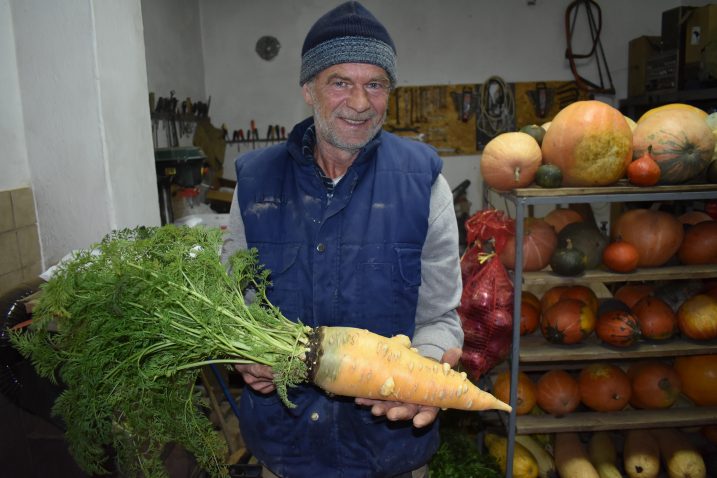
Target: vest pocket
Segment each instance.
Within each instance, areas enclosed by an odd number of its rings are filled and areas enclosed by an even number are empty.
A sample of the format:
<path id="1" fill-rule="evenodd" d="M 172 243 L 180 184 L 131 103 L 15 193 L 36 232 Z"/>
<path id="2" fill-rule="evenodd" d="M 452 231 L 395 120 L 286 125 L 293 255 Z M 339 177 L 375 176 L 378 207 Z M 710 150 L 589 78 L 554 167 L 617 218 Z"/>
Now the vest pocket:
<path id="1" fill-rule="evenodd" d="M 421 285 L 421 249 L 396 248 L 398 259 L 399 272 L 406 288 L 417 287 Z"/>
<path id="2" fill-rule="evenodd" d="M 299 248 L 299 244 L 277 244 L 265 243 L 255 245 L 259 251 L 259 262 L 266 269 L 270 270 L 269 280 L 273 283 L 267 288 L 267 295 L 272 304 L 278 307 L 284 316 L 293 321 L 302 319 L 303 304 L 302 297 L 299 287 L 300 282 L 297 277 L 296 266 Z"/>

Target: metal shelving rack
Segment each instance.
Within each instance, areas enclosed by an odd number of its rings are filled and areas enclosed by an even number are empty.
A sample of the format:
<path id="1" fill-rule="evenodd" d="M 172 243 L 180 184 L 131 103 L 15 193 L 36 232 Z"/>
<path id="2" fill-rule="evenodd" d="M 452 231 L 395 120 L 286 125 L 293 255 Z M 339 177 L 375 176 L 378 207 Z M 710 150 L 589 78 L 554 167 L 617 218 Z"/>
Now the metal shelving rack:
<path id="1" fill-rule="evenodd" d="M 607 357 L 632 358 L 652 356 L 685 355 L 717 351 L 717 345 L 690 345 L 680 341 L 670 350 L 660 344 L 657 352 L 646 346 L 642 352 L 618 353 L 596 344 L 585 355 L 574 357 L 566 356 L 567 348 L 559 348 L 560 355 L 551 355 L 547 342 L 543 341 L 538 355 L 521 354 L 520 317 L 522 288 L 524 283 L 611 282 L 635 280 L 677 279 L 691 277 L 717 277 L 717 266 L 689 266 L 638 270 L 630 275 L 616 274 L 598 270 L 590 271 L 579 277 L 564 277 L 548 272 L 522 272 L 523 254 L 524 221 L 527 206 L 591 203 L 686 201 L 717 199 L 717 184 L 697 184 L 670 186 L 635 187 L 623 180 L 614 186 L 603 187 L 546 189 L 538 187 L 521 188 L 506 192 L 493 191 L 484 184 L 484 206 L 489 193 L 494 193 L 514 204 L 516 209 L 516 247 L 515 262 L 518 266 L 513 270 L 514 304 L 512 348 L 509 365 L 512 384 L 518 384 L 518 374 L 521 363 L 539 363 L 547 361 L 565 361 L 594 360 Z M 519 418 L 516 413 L 517 387 L 511 387 L 510 400 L 513 409 L 509 416 L 506 477 L 511 477 L 516 434 L 555 432 L 572 430 L 579 431 L 635 428 L 659 421 L 668 423 L 673 426 L 703 424 L 709 421 L 717 422 L 717 407 L 702 407 L 686 413 L 688 407 L 675 414 L 671 414 L 672 419 L 658 418 L 666 411 L 642 411 L 632 410 L 615 413 L 612 423 L 605 423 L 606 413 L 580 413 L 572 420 L 561 419 L 559 426 L 546 426 L 550 417 L 520 417 L 520 428 L 518 424 Z"/>

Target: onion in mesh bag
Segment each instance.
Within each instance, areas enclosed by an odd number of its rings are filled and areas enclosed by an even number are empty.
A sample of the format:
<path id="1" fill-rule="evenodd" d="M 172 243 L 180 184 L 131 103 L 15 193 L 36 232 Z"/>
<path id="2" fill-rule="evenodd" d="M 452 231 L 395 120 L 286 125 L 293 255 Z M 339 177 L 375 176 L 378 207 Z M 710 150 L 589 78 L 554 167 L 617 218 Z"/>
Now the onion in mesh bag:
<path id="1" fill-rule="evenodd" d="M 458 310 L 464 333 L 463 355 L 461 359 L 463 366 L 475 381 L 507 357 L 511 349 L 513 318 L 512 312 L 513 302 L 513 286 L 504 267 L 496 256 L 492 255 L 465 281 L 460 306 Z M 474 260 L 468 252 L 461 260 Z"/>

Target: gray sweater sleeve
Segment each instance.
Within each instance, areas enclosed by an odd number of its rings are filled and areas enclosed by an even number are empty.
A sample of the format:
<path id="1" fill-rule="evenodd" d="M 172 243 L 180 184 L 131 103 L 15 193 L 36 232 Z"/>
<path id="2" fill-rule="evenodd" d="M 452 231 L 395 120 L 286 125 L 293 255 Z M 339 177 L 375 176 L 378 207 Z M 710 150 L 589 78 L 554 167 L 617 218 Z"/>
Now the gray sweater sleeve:
<path id="1" fill-rule="evenodd" d="M 461 348 L 463 344 L 463 332 L 457 312 L 462 292 L 462 283 L 459 258 L 458 227 L 453 202 L 453 196 L 449 186 L 443 175 L 439 175 L 432 188 L 431 195 L 428 232 L 421 256 L 421 273 L 422 281 L 420 286 L 416 316 L 416 327 L 412 343 L 422 355 L 439 360 L 447 349 L 456 347 Z"/>
<path id="2" fill-rule="evenodd" d="M 227 231 L 225 235 L 222 250 L 222 254 L 221 258 L 223 263 L 226 263 L 229 257 L 235 252 L 239 250 L 246 249 L 247 245 L 243 222 L 237 200 L 236 195 L 236 190 L 235 188 L 230 209 Z"/>
<path id="3" fill-rule="evenodd" d="M 445 178 L 440 174 L 434 183 L 431 193 L 428 231 L 421 257 L 421 272 L 422 282 L 420 287 L 416 315 L 416 323 L 413 344 L 422 355 L 439 360 L 447 349 L 455 347 L 463 347 L 463 334 L 460 321 L 456 310 L 459 304 L 462 288 L 458 246 L 458 231 L 451 190 Z M 236 198 L 234 197 L 230 211 L 228 230 L 221 255 L 224 262 L 233 252 L 247 247 L 243 223 Z"/>

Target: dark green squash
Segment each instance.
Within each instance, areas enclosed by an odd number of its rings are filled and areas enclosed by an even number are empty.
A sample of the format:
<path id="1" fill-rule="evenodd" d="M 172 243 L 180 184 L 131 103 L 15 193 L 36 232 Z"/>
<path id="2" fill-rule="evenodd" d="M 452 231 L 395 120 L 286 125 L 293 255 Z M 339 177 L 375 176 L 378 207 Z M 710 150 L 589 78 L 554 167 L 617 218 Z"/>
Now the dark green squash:
<path id="1" fill-rule="evenodd" d="M 579 275 L 585 271 L 587 263 L 587 256 L 582 251 L 577 249 L 572 246 L 572 241 L 567 239 L 566 247 L 557 248 L 551 256 L 550 265 L 553 272 L 562 276 L 575 276 Z"/>
<path id="2" fill-rule="evenodd" d="M 521 127 L 519 131 L 528 134 L 534 138 L 539 145 L 541 145 L 546 132 L 544 128 L 538 125 L 532 124 Z"/>
<path id="3" fill-rule="evenodd" d="M 586 257 L 586 269 L 593 269 L 601 264 L 603 252 L 609 241 L 607 237 L 592 222 L 577 222 L 566 225 L 558 235 L 558 248 L 567 248 L 569 239 L 573 248 L 582 251 Z"/>
<path id="4" fill-rule="evenodd" d="M 561 187 L 563 178 L 562 171 L 556 166 L 552 164 L 543 164 L 536 170 L 535 183 L 544 188 L 556 188 Z"/>

